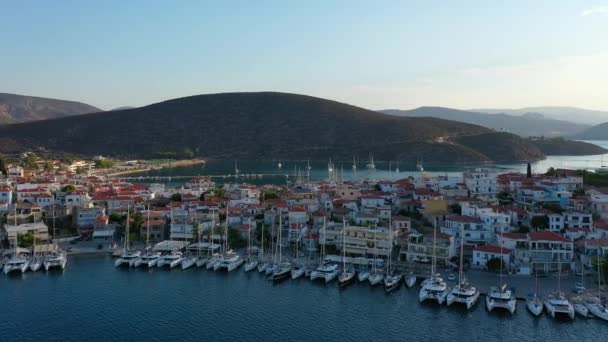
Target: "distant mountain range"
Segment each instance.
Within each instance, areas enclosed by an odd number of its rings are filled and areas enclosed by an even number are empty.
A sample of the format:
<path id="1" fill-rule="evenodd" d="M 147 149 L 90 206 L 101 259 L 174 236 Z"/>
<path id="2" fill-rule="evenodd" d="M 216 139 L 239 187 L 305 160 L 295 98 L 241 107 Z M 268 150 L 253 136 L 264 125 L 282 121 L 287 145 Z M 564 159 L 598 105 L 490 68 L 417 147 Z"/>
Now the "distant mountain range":
<path id="1" fill-rule="evenodd" d="M 15 123 L 49 119 L 87 113 L 100 112 L 100 109 L 83 103 L 78 102 L 36 97 L 4 93 L 0 93 L 0 124 Z"/>
<path id="2" fill-rule="evenodd" d="M 601 124 L 594 126 L 586 130 L 572 136 L 570 138 L 574 139 L 585 140 L 608 140 L 608 122 L 606 122 Z M 608 120 L 608 116 L 606 119 Z"/>
<path id="3" fill-rule="evenodd" d="M 193 96 L 175 99 L 139 108 L 102 112 L 38 121 L 0 126 L 0 153 L 14 155 L 28 151 L 58 155 L 65 154 L 86 156 L 101 155 L 130 158 L 180 158 L 199 157 L 223 159 L 297 159 L 326 160 L 330 158 L 340 160 L 367 159 L 371 153 L 378 160 L 391 160 L 413 165 L 422 158 L 427 165 L 487 162 L 513 162 L 541 160 L 554 145 L 554 139 L 545 139 L 542 145 L 533 140 L 471 124 L 429 117 L 400 117 L 381 113 L 329 100 L 301 95 L 271 92 L 229 93 Z M 564 154 L 589 154 L 606 152 L 599 147 L 589 144 L 573 144 L 569 141 L 555 140 Z"/>
<path id="4" fill-rule="evenodd" d="M 501 131 L 513 133 L 524 137 L 535 136 L 555 137 L 575 135 L 589 128 L 590 125 L 581 124 L 565 121 L 546 118 L 541 114 L 527 113 L 523 115 L 497 114 L 492 114 L 438 107 L 422 107 L 412 110 L 382 110 L 383 113 L 400 116 L 415 117 L 433 117 L 469 123 L 491 128 L 497 131 Z"/>
<path id="5" fill-rule="evenodd" d="M 543 106 L 545 107 L 529 107 L 518 109 L 471 109 L 470 111 L 494 114 L 503 113 L 501 114 L 518 115 L 535 115 L 540 114 L 547 118 L 559 120 L 571 121 L 576 120 L 577 123 L 593 125 L 608 121 L 608 111 L 599 111 L 573 107 Z"/>

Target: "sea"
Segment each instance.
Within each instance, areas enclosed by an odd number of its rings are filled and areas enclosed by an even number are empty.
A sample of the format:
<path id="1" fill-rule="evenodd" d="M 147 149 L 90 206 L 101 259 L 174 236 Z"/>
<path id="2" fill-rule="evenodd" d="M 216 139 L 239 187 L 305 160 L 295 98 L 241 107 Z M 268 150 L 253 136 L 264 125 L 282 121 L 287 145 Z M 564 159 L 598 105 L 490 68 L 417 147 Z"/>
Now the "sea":
<path id="1" fill-rule="evenodd" d="M 360 283 L 340 290 L 335 283 L 319 284 L 303 278 L 274 284 L 255 270 L 245 274 L 241 268 L 227 274 L 203 269 L 116 269 L 109 255 L 71 256 L 65 271 L 28 273 L 20 275 L 0 277 L 0 341 L 261 341 L 484 341 L 599 341 L 606 341 L 608 334 L 608 322 L 577 317 L 575 321 L 557 321 L 545 315 L 533 317 L 526 311 L 524 302 L 519 302 L 514 316 L 498 312 L 487 313 L 482 298 L 470 312 L 461 307 L 418 303 L 418 288 L 403 288 L 387 296 L 382 287 L 371 288 L 368 283 Z"/>

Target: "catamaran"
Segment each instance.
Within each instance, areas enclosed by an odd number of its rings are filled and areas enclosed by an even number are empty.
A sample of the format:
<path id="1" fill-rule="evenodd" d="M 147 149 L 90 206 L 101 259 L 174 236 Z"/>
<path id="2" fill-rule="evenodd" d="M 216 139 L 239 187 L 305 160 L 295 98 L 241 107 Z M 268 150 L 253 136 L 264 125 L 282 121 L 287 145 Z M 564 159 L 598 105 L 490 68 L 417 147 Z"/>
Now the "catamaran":
<path id="1" fill-rule="evenodd" d="M 506 284 L 502 284 L 503 272 L 503 266 L 502 247 L 502 243 L 500 246 L 500 286 L 498 287 L 495 286 L 491 287 L 486 297 L 486 309 L 490 312 L 496 308 L 505 309 L 512 314 L 515 312 L 517 306 L 516 299 L 511 289 L 508 289 Z"/>
<path id="2" fill-rule="evenodd" d="M 342 239 L 342 250 L 343 254 L 342 257 L 342 271 L 338 277 L 338 287 L 346 287 L 354 281 L 355 273 L 354 269 L 351 267 L 347 268 L 346 263 L 346 251 L 345 247 L 346 233 L 346 225 L 345 220 L 343 220 Z"/>
<path id="3" fill-rule="evenodd" d="M 225 271 L 229 272 L 234 270 L 243 264 L 244 260 L 235 252 L 229 249 L 228 234 L 228 217 L 229 209 L 227 205 L 226 210 L 225 230 L 224 234 L 225 238 L 225 243 L 224 254 L 220 257 L 219 261 L 215 263 L 213 267 L 214 271 Z"/>
<path id="4" fill-rule="evenodd" d="M 383 281 L 384 277 L 382 270 L 378 268 L 377 262 L 378 260 L 377 236 L 377 226 L 374 226 L 374 259 L 372 265 L 372 270 L 369 275 L 368 278 L 369 283 L 372 287 L 378 285 Z"/>
<path id="5" fill-rule="evenodd" d="M 183 260 L 183 256 L 182 252 L 175 250 L 173 245 L 171 244 L 171 249 L 172 249 L 169 253 L 161 255 L 157 263 L 157 266 L 163 268 L 161 267 L 167 266 L 172 269 L 180 265 Z M 172 243 L 172 236 L 174 220 L 173 213 L 173 206 L 171 206 L 171 221 L 170 236 L 170 240 Z"/>
<path id="6" fill-rule="evenodd" d="M 464 304 L 468 310 L 474 305 L 475 305 L 479 297 L 479 291 L 473 286 L 468 283 L 464 275 L 463 265 L 464 261 L 463 255 L 464 247 L 464 228 L 463 228 L 460 235 L 461 239 L 459 267 L 459 271 L 458 284 L 450 292 L 447 297 L 447 305 L 450 306 L 453 302 Z"/>
<path id="7" fill-rule="evenodd" d="M 41 268 L 43 264 L 43 260 L 37 256 L 36 251 L 36 232 L 34 229 L 33 236 L 33 243 L 32 254 L 32 258 L 30 259 L 29 268 L 32 272 L 36 272 L 37 271 Z"/>
<path id="8" fill-rule="evenodd" d="M 60 250 L 55 243 L 56 232 L 55 221 L 55 213 L 54 211 L 55 207 L 53 204 L 52 211 L 53 220 L 52 218 L 53 226 L 53 240 L 54 250 L 49 253 L 45 258 L 43 262 L 44 267 L 46 271 L 51 270 L 55 268 L 59 268 L 63 271 L 67 263 L 67 257 L 64 251 Z"/>
<path id="9" fill-rule="evenodd" d="M 558 259 L 558 289 L 552 293 L 547 296 L 544 300 L 544 306 L 547 311 L 553 318 L 557 318 L 559 316 L 568 317 L 571 319 L 575 319 L 575 313 L 574 306 L 569 301 L 561 290 L 561 265 Z"/>
<path id="10" fill-rule="evenodd" d="M 146 242 L 146 246 L 145 253 L 138 259 L 134 262 L 133 266 L 135 267 L 144 266 L 149 268 L 156 266 L 160 257 L 160 253 L 151 251 L 150 243 L 149 239 L 150 235 L 150 207 L 148 204 L 147 217 L 147 225 Z"/>
<path id="11" fill-rule="evenodd" d="M 132 267 L 136 261 L 140 257 L 141 253 L 140 251 L 131 251 L 129 247 L 129 227 L 130 213 L 129 206 L 127 206 L 126 235 L 125 233 L 124 247 L 123 252 L 119 258 L 115 262 L 115 266 L 118 267 L 125 265 L 126 266 Z"/>
<path id="12" fill-rule="evenodd" d="M 324 216 L 323 225 L 323 242 L 324 242 L 321 246 L 320 264 L 315 270 L 310 273 L 310 278 L 312 282 L 318 279 L 323 280 L 326 284 L 334 280 L 338 275 L 338 265 L 325 262 L 325 248 L 326 238 L 325 240 L 326 232 L 326 219 Z"/>
<path id="13" fill-rule="evenodd" d="M 597 297 L 589 297 L 586 303 L 586 306 L 592 315 L 603 320 L 608 321 L 608 306 L 602 301 L 601 292 L 601 278 L 600 261 L 600 257 L 598 254 L 597 259 L 597 263 L 598 285 L 598 292 Z"/>
<path id="14" fill-rule="evenodd" d="M 434 223 L 433 249 L 433 255 L 431 269 L 431 273 L 430 277 L 424 280 L 421 287 L 419 294 L 419 301 L 423 302 L 427 300 L 436 300 L 439 304 L 443 304 L 446 299 L 447 295 L 449 291 L 447 285 L 439 273 L 435 273 L 436 265 L 436 240 L 437 218 Z"/>

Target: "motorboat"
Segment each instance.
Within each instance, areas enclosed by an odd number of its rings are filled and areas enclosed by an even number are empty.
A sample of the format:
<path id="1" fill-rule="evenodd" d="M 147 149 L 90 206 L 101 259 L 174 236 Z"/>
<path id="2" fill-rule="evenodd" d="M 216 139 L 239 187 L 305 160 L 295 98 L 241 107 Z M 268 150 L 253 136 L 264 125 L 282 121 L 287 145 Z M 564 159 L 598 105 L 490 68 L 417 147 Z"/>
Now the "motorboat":
<path id="1" fill-rule="evenodd" d="M 567 317 L 571 319 L 575 319 L 575 311 L 573 306 L 562 292 L 555 292 L 549 295 L 543 300 L 545 308 L 550 315 L 554 318 L 561 316 L 563 317 Z"/>
<path id="2" fill-rule="evenodd" d="M 180 265 L 183 259 L 183 255 L 181 252 L 177 251 L 172 251 L 172 252 L 162 255 L 158 261 L 157 264 L 158 267 L 169 267 L 169 269 L 172 269 Z"/>
<path id="3" fill-rule="evenodd" d="M 55 268 L 59 268 L 62 270 L 64 270 L 67 263 L 67 258 L 66 254 L 62 251 L 51 251 L 44 260 L 43 264 L 46 271 L 47 271 L 51 270 Z"/>
<path id="4" fill-rule="evenodd" d="M 314 281 L 318 279 L 324 280 L 325 283 L 328 283 L 332 281 L 337 277 L 339 272 L 337 264 L 331 264 L 327 263 L 329 264 L 324 264 L 316 268 L 310 275 L 310 280 Z"/>
<path id="5" fill-rule="evenodd" d="M 512 314 L 515 312 L 517 305 L 515 296 L 513 294 L 512 290 L 508 289 L 506 283 L 500 287 L 491 287 L 486 297 L 486 309 L 490 312 L 497 308 L 506 310 Z"/>
<path id="6" fill-rule="evenodd" d="M 454 286 L 447 296 L 446 301 L 447 305 L 449 306 L 454 303 L 464 304 L 468 310 L 469 309 L 476 304 L 478 300 L 480 295 L 478 290 L 467 282 L 464 278 L 458 285 Z"/>
<path id="7" fill-rule="evenodd" d="M 384 277 L 384 289 L 386 293 L 390 293 L 395 291 L 396 290 L 400 288 L 401 282 L 403 278 L 401 273 L 396 271 L 391 274 Z"/>
<path id="8" fill-rule="evenodd" d="M 413 272 L 410 272 L 406 278 L 406 279 L 405 283 L 408 288 L 412 288 L 416 283 L 417 279 Z"/>
<path id="9" fill-rule="evenodd" d="M 284 263 L 279 264 L 272 274 L 272 280 L 275 282 L 279 282 L 288 278 L 291 276 L 292 264 L 288 262 L 284 262 Z"/>
<path id="10" fill-rule="evenodd" d="M 535 293 L 533 294 L 529 294 L 526 299 L 526 306 L 529 312 L 533 314 L 535 316 L 539 316 L 543 311 L 543 303 L 541 299 Z"/>
<path id="11" fill-rule="evenodd" d="M 423 283 L 419 293 L 419 300 L 421 303 L 427 300 L 435 300 L 439 304 L 443 304 L 446 300 L 449 290 L 446 283 L 441 276 L 437 273 L 426 279 Z"/>

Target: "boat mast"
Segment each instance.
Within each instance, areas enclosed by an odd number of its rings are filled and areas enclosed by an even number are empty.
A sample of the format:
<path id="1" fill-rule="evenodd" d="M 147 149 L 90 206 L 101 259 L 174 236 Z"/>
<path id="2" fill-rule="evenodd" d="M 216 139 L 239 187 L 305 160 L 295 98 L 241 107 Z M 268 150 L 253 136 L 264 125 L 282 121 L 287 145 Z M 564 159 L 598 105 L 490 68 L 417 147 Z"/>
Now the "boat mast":
<path id="1" fill-rule="evenodd" d="M 281 264 L 282 260 L 282 236 L 282 209 L 279 214 L 279 222 L 278 241 L 278 245 L 277 245 L 279 257 L 279 264 Z"/>
<path id="2" fill-rule="evenodd" d="M 344 219 L 343 218 L 343 222 L 342 239 L 343 245 L 342 247 L 343 255 L 342 259 L 343 263 L 343 272 L 347 271 L 346 270 L 345 253 L 345 245 L 346 227 L 346 223 Z"/>
<path id="3" fill-rule="evenodd" d="M 436 234 L 437 222 L 438 218 L 435 218 L 434 222 L 433 239 L 433 243 L 432 252 L 433 254 L 431 272 L 431 276 L 434 276 L 435 274 L 436 260 Z"/>
<path id="4" fill-rule="evenodd" d="M 148 203 L 147 220 L 147 233 L 146 250 L 150 249 L 149 248 L 149 244 L 150 226 L 150 206 Z"/>
<path id="5" fill-rule="evenodd" d="M 326 228 L 327 230 L 326 223 L 326 216 L 324 216 L 323 219 L 323 244 L 321 244 L 321 252 L 320 265 L 322 265 L 325 257 L 325 253 L 326 235 Z"/>
<path id="6" fill-rule="evenodd" d="M 229 209 L 229 205 L 227 201 L 226 209 L 225 228 L 225 253 L 229 252 L 228 251 L 229 246 L 228 241 L 228 225 Z"/>
<path id="7" fill-rule="evenodd" d="M 127 215 L 126 226 L 126 230 L 124 246 L 124 252 L 127 253 L 128 249 L 129 228 L 130 212 L 130 207 L 128 203 L 127 208 Z"/>
<path id="8" fill-rule="evenodd" d="M 372 270 L 375 274 L 376 270 L 376 264 L 378 257 L 377 238 L 376 240 L 377 230 L 377 225 L 378 224 L 374 223 L 374 259 L 372 265 Z"/>
<path id="9" fill-rule="evenodd" d="M 251 219 L 249 216 L 248 223 L 248 262 L 251 257 Z"/>
<path id="10" fill-rule="evenodd" d="M 213 209 L 212 212 L 212 221 L 211 234 L 209 240 L 210 245 L 209 246 L 208 255 L 212 253 L 213 252 L 214 242 L 214 235 L 215 217 Z"/>
<path id="11" fill-rule="evenodd" d="M 393 243 L 393 239 L 392 222 L 392 212 L 389 217 L 389 225 L 388 229 L 389 233 L 389 239 L 390 243 L 389 248 L 388 264 L 387 271 L 387 276 L 391 276 L 391 265 L 392 255 Z"/>
<path id="12" fill-rule="evenodd" d="M 258 260 L 260 254 L 264 259 L 264 225 L 265 225 L 263 221 L 262 224 L 261 241 L 261 249 L 259 254 L 258 255 Z"/>
<path id="13" fill-rule="evenodd" d="M 463 259 L 464 239 L 464 225 L 462 225 L 461 228 L 461 233 L 460 237 L 461 243 L 460 250 L 459 271 L 459 285 L 461 290 L 462 290 L 463 278 Z"/>

